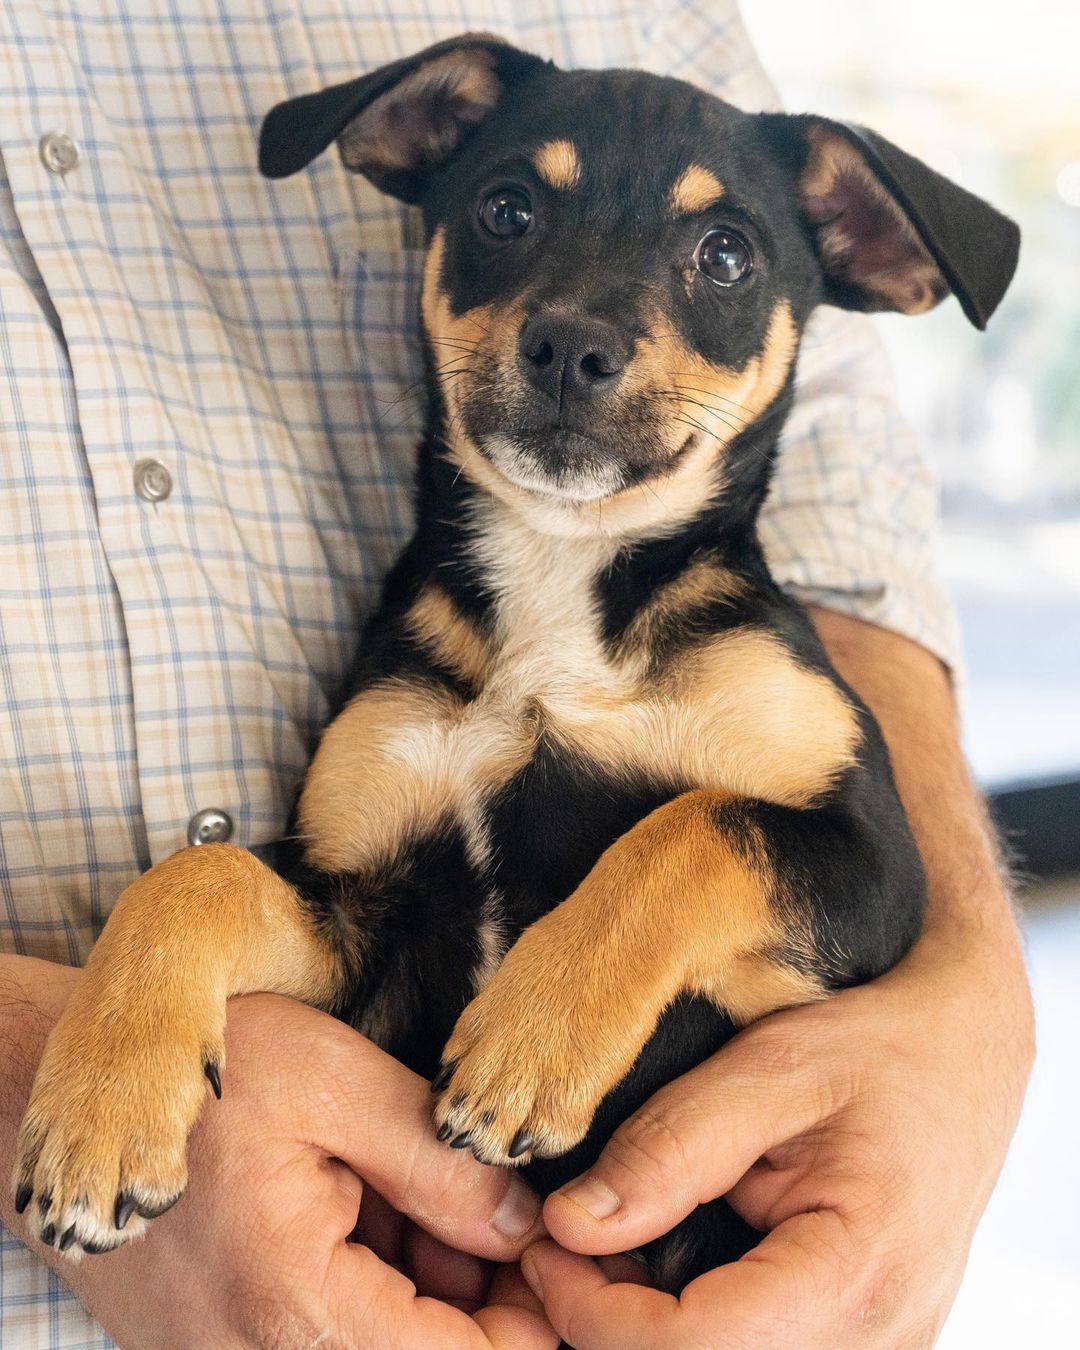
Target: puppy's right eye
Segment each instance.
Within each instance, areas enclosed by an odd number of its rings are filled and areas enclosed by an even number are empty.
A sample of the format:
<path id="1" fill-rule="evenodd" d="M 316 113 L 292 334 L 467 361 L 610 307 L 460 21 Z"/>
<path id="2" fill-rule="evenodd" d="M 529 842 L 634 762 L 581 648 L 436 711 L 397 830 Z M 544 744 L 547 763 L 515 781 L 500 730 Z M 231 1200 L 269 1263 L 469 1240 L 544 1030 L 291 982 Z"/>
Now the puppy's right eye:
<path id="1" fill-rule="evenodd" d="M 525 190 L 513 187 L 499 189 L 486 195 L 480 204 L 479 217 L 482 226 L 487 233 L 499 239 L 508 239 L 523 236 L 533 224 L 533 210 L 531 198 Z"/>

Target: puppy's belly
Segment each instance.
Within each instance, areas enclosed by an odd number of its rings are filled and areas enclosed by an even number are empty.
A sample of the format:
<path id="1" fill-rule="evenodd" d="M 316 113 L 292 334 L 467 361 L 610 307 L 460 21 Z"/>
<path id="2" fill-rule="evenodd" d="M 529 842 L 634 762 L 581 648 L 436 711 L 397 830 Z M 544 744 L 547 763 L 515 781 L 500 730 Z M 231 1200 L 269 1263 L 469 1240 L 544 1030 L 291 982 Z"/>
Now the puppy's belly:
<path id="1" fill-rule="evenodd" d="M 344 946 L 352 943 L 362 952 L 361 971 L 337 1011 L 342 1018 L 417 1072 L 431 1078 L 438 1066 L 440 1052 L 461 1011 L 497 966 L 506 948 L 502 935 L 502 912 L 488 880 L 471 860 L 466 831 L 459 823 L 448 822 L 412 844 L 396 861 L 375 875 L 335 877 L 334 920 Z"/>
<path id="2" fill-rule="evenodd" d="M 642 772 L 615 775 L 558 742 L 542 736 L 529 762 L 490 802 L 487 823 L 495 872 L 508 922 L 517 933 L 573 893 L 595 865 L 603 852 L 653 810 L 680 794 L 688 785 L 674 782 L 662 783 Z"/>

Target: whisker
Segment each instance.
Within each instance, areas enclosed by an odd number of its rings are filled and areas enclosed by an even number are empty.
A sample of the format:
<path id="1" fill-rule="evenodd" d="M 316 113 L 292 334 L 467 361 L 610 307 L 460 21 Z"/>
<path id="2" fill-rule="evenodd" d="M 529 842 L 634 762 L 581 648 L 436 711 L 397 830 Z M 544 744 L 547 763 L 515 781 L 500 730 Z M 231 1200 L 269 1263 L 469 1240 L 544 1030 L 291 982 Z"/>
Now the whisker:
<path id="1" fill-rule="evenodd" d="M 673 387 L 677 389 L 685 389 L 695 393 L 700 393 L 708 396 L 717 398 L 724 402 L 748 412 L 754 415 L 755 411 L 751 406 L 741 403 L 712 389 L 703 389 L 697 386 L 678 383 L 680 377 L 678 372 L 671 377 L 673 381 Z"/>
<path id="2" fill-rule="evenodd" d="M 646 479 L 641 482 L 640 486 L 651 493 L 662 508 L 666 505 L 665 501 L 658 493 L 651 483 Z"/>
<path id="3" fill-rule="evenodd" d="M 458 351 L 472 353 L 477 351 L 480 345 L 479 342 L 471 342 L 465 340 L 438 338 L 430 338 L 429 340 L 433 346 L 444 346 Z"/>
<path id="4" fill-rule="evenodd" d="M 679 424 L 691 427 L 710 437 L 715 436 L 715 432 L 692 418 L 687 414 L 675 415 L 674 421 Z"/>
<path id="5" fill-rule="evenodd" d="M 697 429 L 707 436 L 715 438 L 718 434 L 717 428 L 709 428 L 695 419 L 689 414 L 684 412 L 675 416 L 674 420 L 678 423 Z M 725 423 L 729 430 L 737 434 L 743 429 L 729 423 Z"/>
<path id="6" fill-rule="evenodd" d="M 738 433 L 746 429 L 747 423 L 741 419 L 737 419 L 734 414 L 729 414 L 723 411 L 705 406 L 704 411 L 710 416 L 732 431 Z M 684 402 L 695 402 L 691 400 L 684 400 L 680 398 L 675 400 L 679 411 L 686 417 L 692 420 L 692 416 L 684 407 Z M 716 428 L 710 430 L 709 434 L 716 434 Z"/>
<path id="7" fill-rule="evenodd" d="M 737 414 L 724 410 L 719 409 L 708 403 L 681 394 L 677 395 L 666 394 L 662 397 L 676 400 L 680 403 L 689 403 L 702 409 L 711 415 L 720 418 L 729 418 L 745 427 L 752 424 L 751 419 L 739 418 Z"/>

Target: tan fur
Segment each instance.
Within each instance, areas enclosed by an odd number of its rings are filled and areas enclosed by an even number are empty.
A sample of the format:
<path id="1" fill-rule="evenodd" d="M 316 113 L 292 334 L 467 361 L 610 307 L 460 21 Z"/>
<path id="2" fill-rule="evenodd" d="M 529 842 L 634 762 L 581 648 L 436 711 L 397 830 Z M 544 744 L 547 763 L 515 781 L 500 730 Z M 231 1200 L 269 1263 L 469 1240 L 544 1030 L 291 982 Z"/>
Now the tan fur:
<path id="1" fill-rule="evenodd" d="M 669 208 L 674 215 L 699 213 L 706 210 L 720 200 L 725 191 L 724 186 L 712 171 L 696 164 L 688 167 L 672 185 L 668 198 Z"/>
<path id="2" fill-rule="evenodd" d="M 88 961 L 84 975 L 46 1045 L 20 1136 L 16 1177 L 33 1183 L 36 1195 L 51 1196 L 51 1207 L 40 1223 L 53 1223 L 58 1235 L 74 1224 L 78 1239 L 106 1245 L 140 1235 L 146 1220 L 134 1214 L 121 1234 L 113 1227 L 114 1205 L 121 1190 L 152 1211 L 177 1198 L 186 1184 L 186 1139 L 208 1091 L 204 1062 L 224 1066 L 225 1002 L 230 995 L 253 991 L 277 992 L 317 1005 L 332 1002 L 342 978 L 339 964 L 287 884 L 250 854 L 228 845 L 209 845 L 180 852 L 137 879 L 121 896 Z"/>
<path id="3" fill-rule="evenodd" d="M 299 806 L 299 827 L 311 862 L 324 869 L 369 872 L 393 859 L 410 840 L 429 830 L 451 813 L 462 826 L 477 862 L 487 860 L 480 818 L 483 801 L 526 762 L 535 745 L 536 723 L 495 703 L 464 702 L 437 685 L 385 680 L 356 697 L 326 731 L 306 778 Z"/>
<path id="4" fill-rule="evenodd" d="M 462 679 L 477 685 L 482 682 L 490 667 L 491 655 L 485 640 L 475 627 L 455 606 L 445 591 L 434 585 L 429 585 L 423 591 L 407 617 L 409 627 L 436 661 Z"/>
<path id="5" fill-rule="evenodd" d="M 674 452 L 685 440 L 687 433 L 696 430 L 722 448 L 769 407 L 783 386 L 797 351 L 797 330 L 788 301 L 778 302 L 771 316 L 761 352 L 740 369 L 715 366 L 691 348 L 675 330 L 662 311 L 657 312 L 624 379 L 627 394 L 641 390 L 669 391 L 668 444 Z"/>
<path id="6" fill-rule="evenodd" d="M 826 991 L 820 983 L 790 966 L 782 965 L 764 955 L 741 956 L 735 963 L 734 972 L 721 986 L 715 981 L 703 981 L 699 992 L 710 993 L 720 1002 L 737 1025 L 744 1026 L 778 1009 L 818 1001 L 826 997 Z"/>
<path id="7" fill-rule="evenodd" d="M 434 233 L 425 258 L 421 296 L 421 308 L 425 329 L 433 344 L 439 369 L 437 376 L 447 402 L 448 422 L 452 428 L 459 419 L 462 381 L 468 378 L 463 372 L 476 364 L 475 352 L 492 354 L 517 350 L 517 337 L 523 318 L 524 296 L 518 296 L 505 304 L 478 306 L 459 315 L 454 313 L 442 283 L 442 272 L 445 253 L 445 232 L 441 226 Z"/>
<path id="8" fill-rule="evenodd" d="M 574 894 L 522 934 L 487 987 L 463 1012 L 444 1055 L 457 1066 L 436 1112 L 436 1120 L 472 1134 L 474 1149 L 491 1162 L 509 1162 L 508 1147 L 517 1131 L 524 1128 L 534 1139 L 533 1153 L 560 1154 L 582 1138 L 602 1097 L 626 1075 L 666 1006 L 683 990 L 707 994 L 739 1021 L 824 996 L 820 985 L 771 959 L 768 953 L 788 937 L 772 896 L 774 882 L 760 852 L 750 861 L 730 845 L 715 823 L 715 811 L 731 800 L 730 794 L 693 791 L 657 809 L 609 848 Z"/>
<path id="9" fill-rule="evenodd" d="M 746 581 L 712 558 L 701 558 L 691 564 L 673 580 L 658 588 L 650 601 L 644 605 L 631 622 L 621 644 L 627 651 L 639 646 L 648 652 L 667 629 L 675 627 L 694 612 L 710 604 L 732 602 L 747 593 Z"/>
<path id="10" fill-rule="evenodd" d="M 905 212 L 870 170 L 854 147 L 822 126 L 812 126 L 807 133 L 811 151 L 801 184 L 804 198 L 829 196 L 841 175 L 857 179 L 865 192 L 886 209 L 893 218 L 897 232 L 902 236 L 913 260 L 900 270 L 886 268 L 862 279 L 860 284 L 880 295 L 892 308 L 907 314 L 920 314 L 932 308 L 941 300 L 947 288 L 942 274 L 915 230 Z M 818 236 L 824 260 L 842 266 L 851 246 L 841 217 L 819 227 Z"/>
<path id="11" fill-rule="evenodd" d="M 464 704 L 449 691 L 434 684 L 386 680 L 356 696 L 326 730 L 305 779 L 298 812 L 299 832 L 312 863 L 326 871 L 366 871 L 395 856 L 404 843 L 445 816 L 454 802 L 452 775 L 439 753 L 448 731 L 459 723 Z"/>
<path id="12" fill-rule="evenodd" d="M 556 140 L 544 144 L 533 154 L 533 161 L 540 178 L 552 188 L 558 190 L 569 190 L 581 184 L 582 167 L 576 148 L 570 140 Z"/>
<path id="13" fill-rule="evenodd" d="M 480 121 L 494 106 L 501 94 L 501 85 L 494 71 L 495 57 L 490 51 L 478 47 L 449 52 L 424 64 L 377 99 L 347 126 L 338 140 L 343 162 L 353 171 L 376 174 L 415 167 L 422 150 L 436 158 L 449 154 L 459 139 L 464 125 Z M 402 110 L 408 108 L 415 118 L 418 109 L 422 109 L 425 96 L 442 100 L 452 97 L 459 103 L 459 119 L 432 126 L 425 144 L 402 137 L 399 124 Z"/>
<path id="14" fill-rule="evenodd" d="M 659 781 L 691 782 L 702 787 L 721 788 L 787 806 L 807 807 L 833 785 L 840 774 L 852 764 L 859 739 L 858 723 L 850 705 L 830 679 L 799 666 L 781 643 L 770 635 L 740 629 L 680 658 L 662 683 L 639 682 L 628 696 L 612 698 L 603 706 L 583 701 L 545 706 L 549 735 L 580 750 L 609 772 L 644 773 Z"/>

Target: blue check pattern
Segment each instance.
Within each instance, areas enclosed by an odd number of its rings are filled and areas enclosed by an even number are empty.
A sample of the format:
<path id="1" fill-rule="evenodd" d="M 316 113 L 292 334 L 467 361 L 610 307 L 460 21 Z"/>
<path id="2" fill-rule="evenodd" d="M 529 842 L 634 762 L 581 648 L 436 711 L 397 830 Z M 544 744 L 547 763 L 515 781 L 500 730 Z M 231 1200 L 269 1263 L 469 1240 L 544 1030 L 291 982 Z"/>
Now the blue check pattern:
<path id="1" fill-rule="evenodd" d="M 569 65 L 637 65 L 696 81 L 749 109 L 775 105 L 775 97 L 748 44 L 733 0 L 535 0 L 527 9 L 509 0 L 324 0 L 306 5 L 237 0 L 0 0 L 0 949 L 79 964 L 126 883 L 183 844 L 189 817 L 207 806 L 226 809 L 244 846 L 275 838 L 378 585 L 410 529 L 409 487 L 418 413 L 419 353 L 413 332 L 419 265 L 399 208 L 325 156 L 295 180 L 267 184 L 254 169 L 259 117 L 280 98 L 325 86 L 465 29 L 489 29 Z M 775 575 L 797 594 L 903 631 L 950 660 L 954 654 L 951 614 L 934 581 L 935 487 L 892 398 L 890 375 L 868 321 L 822 310 L 809 331 L 800 366 L 800 398 L 762 528 Z M 6 1350 L 54 1350 L 112 1345 L 63 1284 L 12 1235 L 0 1229 L 0 1340 Z M 59 130 L 76 139 L 80 158 L 66 174 L 50 173 L 38 151 L 42 137 Z M 135 465 L 158 459 L 171 475 L 172 493 L 155 504 L 134 492 Z"/>

